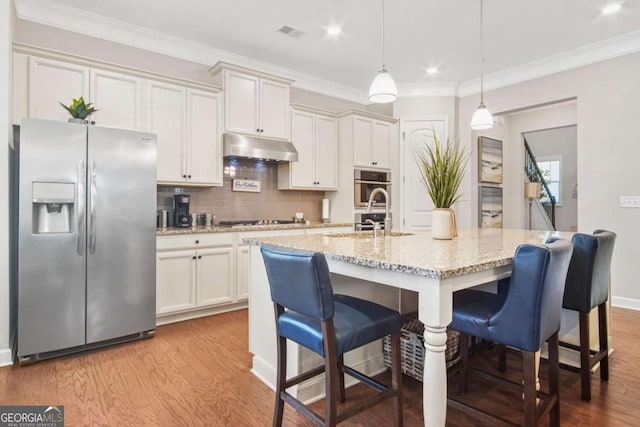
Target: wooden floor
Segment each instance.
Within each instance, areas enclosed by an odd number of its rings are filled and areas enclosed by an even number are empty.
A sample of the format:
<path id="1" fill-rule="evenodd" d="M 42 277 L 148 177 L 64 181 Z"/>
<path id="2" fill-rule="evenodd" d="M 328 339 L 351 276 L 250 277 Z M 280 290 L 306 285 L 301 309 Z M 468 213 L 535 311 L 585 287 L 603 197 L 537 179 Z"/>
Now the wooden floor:
<path id="1" fill-rule="evenodd" d="M 270 389 L 250 373 L 251 360 L 247 348 L 247 311 L 243 310 L 159 327 L 154 338 L 94 352 L 37 363 L 29 366 L 0 368 L 0 404 L 64 405 L 66 426 L 98 425 L 113 426 L 267 426 L 271 424 L 274 395 Z M 592 402 L 584 403 L 579 400 L 579 379 L 577 374 L 561 371 L 561 417 L 563 426 L 640 426 L 640 312 L 613 309 L 612 320 L 615 353 L 611 358 L 609 383 L 601 383 L 598 376 L 594 376 Z M 472 375 L 467 400 L 519 423 L 521 399 L 516 393 L 499 390 Z M 422 426 L 422 384 L 405 376 L 405 426 Z M 352 426 L 387 426 L 391 424 L 391 401 L 342 424 Z M 449 408 L 447 426 L 480 425 L 477 421 Z M 310 425 L 287 406 L 285 412 L 285 426 Z M 360 385 L 347 390 L 347 402 L 370 391 Z M 516 378 L 519 372 L 517 355 L 509 355 L 509 372 Z M 489 363 L 490 352 L 476 356 L 476 363 Z M 450 393 L 455 393 L 456 377 L 452 374 L 450 380 Z M 541 373 L 545 389 L 546 366 Z M 321 411 L 322 401 L 315 404 Z"/>

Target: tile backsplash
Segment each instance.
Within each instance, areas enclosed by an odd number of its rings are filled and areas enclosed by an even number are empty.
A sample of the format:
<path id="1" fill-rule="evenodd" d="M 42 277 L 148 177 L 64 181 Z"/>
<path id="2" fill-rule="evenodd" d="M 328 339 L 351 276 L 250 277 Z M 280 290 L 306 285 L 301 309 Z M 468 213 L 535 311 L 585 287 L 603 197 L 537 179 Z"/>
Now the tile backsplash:
<path id="1" fill-rule="evenodd" d="M 278 167 L 276 163 L 245 159 L 224 159 L 224 169 L 223 186 L 208 188 L 157 186 L 157 203 L 158 209 L 172 210 L 172 199 L 174 194 L 183 193 L 191 194 L 190 213 L 197 213 L 212 212 L 216 218 L 216 222 L 228 220 L 274 219 L 292 219 L 296 212 L 303 212 L 306 220 L 315 221 L 321 221 L 321 207 L 324 192 L 316 191 L 294 191 L 290 190 L 282 191 L 278 190 Z M 232 181 L 235 178 L 261 181 L 261 192 L 257 193 L 237 192 L 232 192 Z"/>

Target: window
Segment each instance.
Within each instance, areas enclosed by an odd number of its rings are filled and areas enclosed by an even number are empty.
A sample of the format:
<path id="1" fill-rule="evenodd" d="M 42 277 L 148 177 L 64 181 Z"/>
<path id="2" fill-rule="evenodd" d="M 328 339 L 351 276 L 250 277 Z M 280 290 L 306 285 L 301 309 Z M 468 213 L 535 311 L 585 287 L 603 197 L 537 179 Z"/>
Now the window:
<path id="1" fill-rule="evenodd" d="M 561 168 L 562 160 L 560 156 L 546 156 L 538 159 L 537 164 L 551 192 L 556 200 L 556 205 L 561 205 L 562 201 L 561 186 L 561 177 L 562 179 Z M 541 201 L 543 203 L 550 203 L 550 199 L 546 193 L 543 186 L 542 191 L 543 198 L 542 196 Z"/>

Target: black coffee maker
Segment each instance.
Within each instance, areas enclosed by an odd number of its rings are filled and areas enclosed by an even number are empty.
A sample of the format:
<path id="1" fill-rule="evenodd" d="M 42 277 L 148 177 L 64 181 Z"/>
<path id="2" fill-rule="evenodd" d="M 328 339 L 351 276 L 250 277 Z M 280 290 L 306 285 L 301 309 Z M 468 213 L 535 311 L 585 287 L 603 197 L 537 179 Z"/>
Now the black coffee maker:
<path id="1" fill-rule="evenodd" d="M 182 228 L 189 227 L 191 226 L 191 217 L 189 211 L 190 198 L 189 194 L 175 194 L 173 200 L 173 214 L 174 226 Z"/>

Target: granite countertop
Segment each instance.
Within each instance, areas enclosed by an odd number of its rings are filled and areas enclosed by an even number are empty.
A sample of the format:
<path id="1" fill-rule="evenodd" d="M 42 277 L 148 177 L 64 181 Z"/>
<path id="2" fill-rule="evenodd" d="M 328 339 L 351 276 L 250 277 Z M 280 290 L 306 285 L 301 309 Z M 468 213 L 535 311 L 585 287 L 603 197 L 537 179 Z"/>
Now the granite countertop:
<path id="1" fill-rule="evenodd" d="M 256 237 L 244 239 L 248 244 L 272 244 L 290 248 L 324 253 L 328 259 L 379 269 L 395 271 L 437 279 L 444 279 L 511 264 L 516 247 L 522 243 L 542 244 L 550 237 L 558 237 L 570 240 L 574 233 L 545 231 L 510 229 L 490 229 L 468 228 L 458 230 L 458 236 L 452 240 L 434 240 L 429 232 L 418 232 L 414 234 L 398 233 L 394 236 L 373 238 L 371 232 L 350 233 L 331 235 L 299 235 L 272 237 Z"/>
<path id="2" fill-rule="evenodd" d="M 221 226 L 186 228 L 176 228 L 172 227 L 164 229 L 158 229 L 156 235 L 158 236 L 179 235 L 188 234 L 211 233 L 219 233 L 256 231 L 279 230 L 290 230 L 339 227 L 353 227 L 353 223 L 330 223 L 312 222 L 308 224 L 301 223 L 293 224 L 280 224 L 258 225 L 234 227 L 219 227 Z"/>

